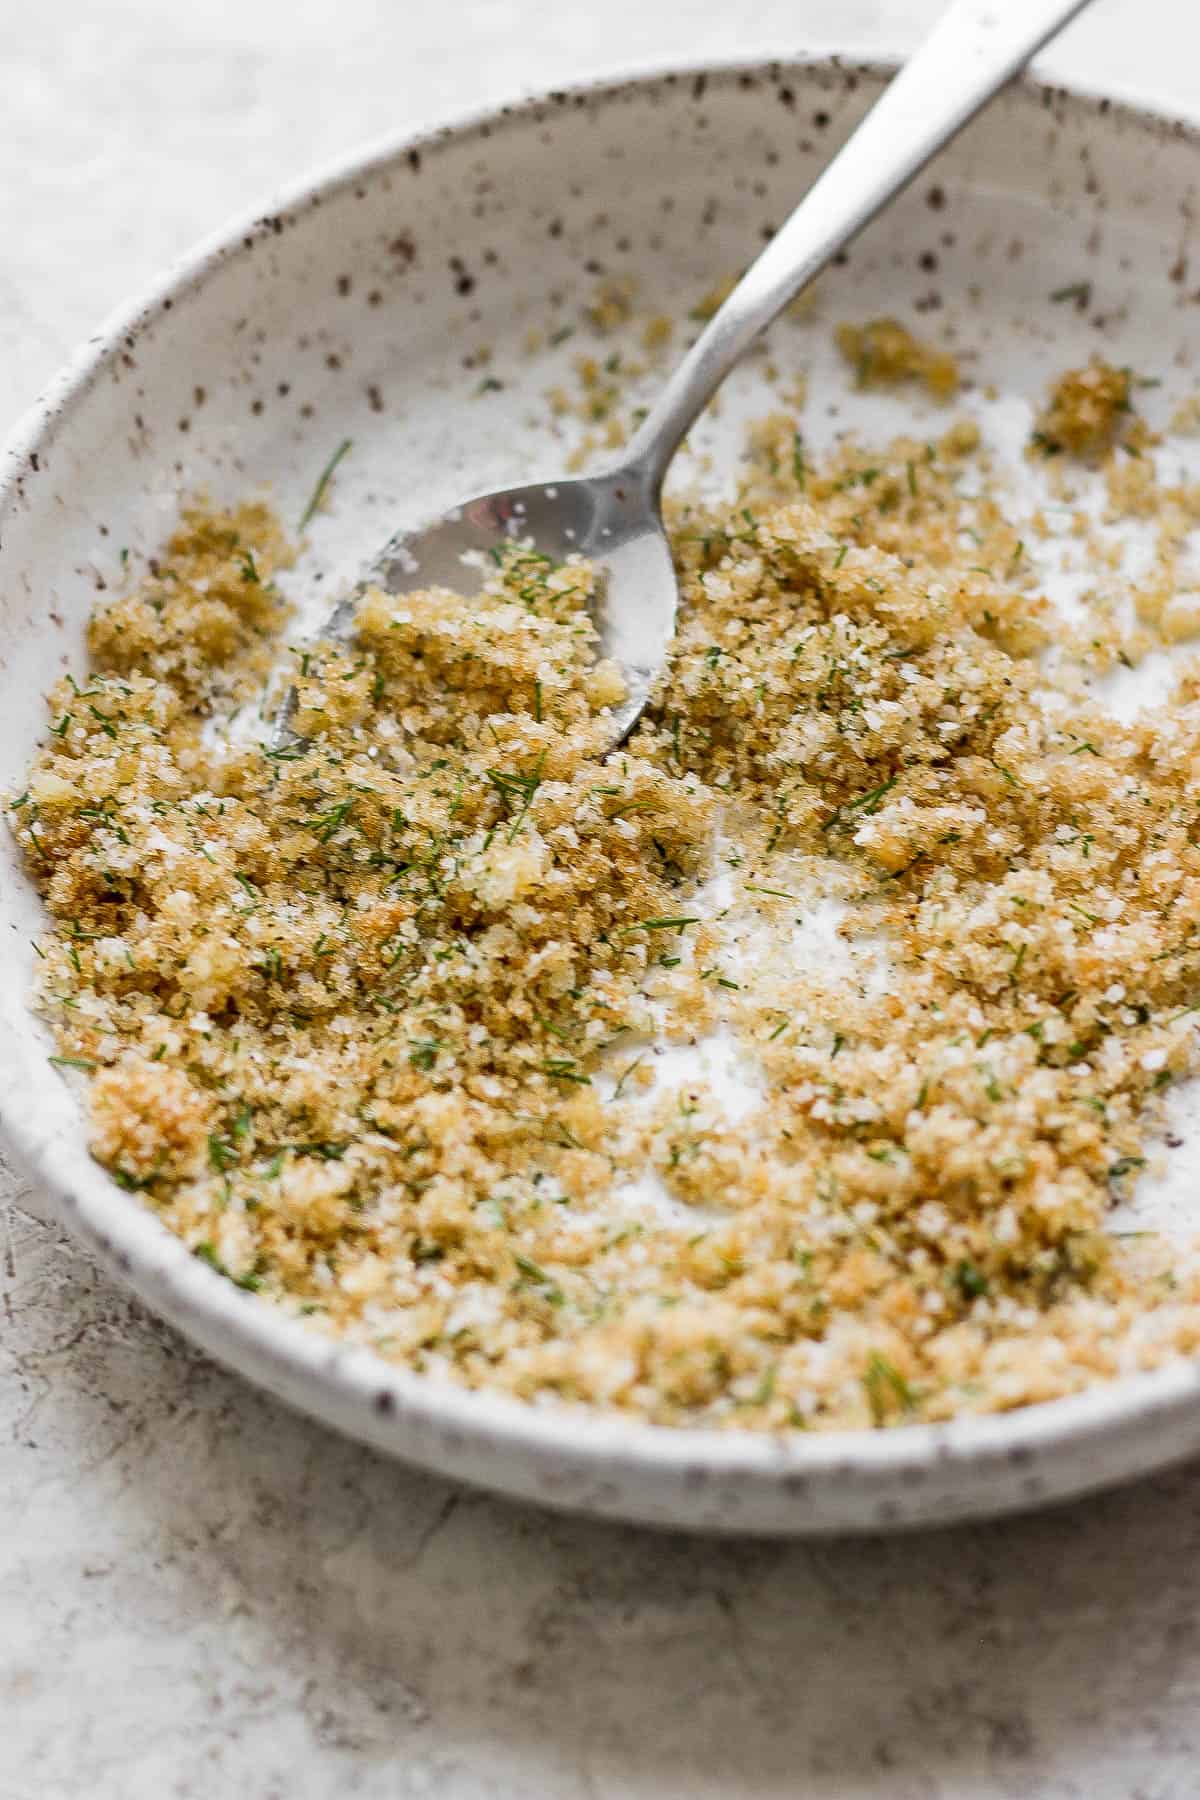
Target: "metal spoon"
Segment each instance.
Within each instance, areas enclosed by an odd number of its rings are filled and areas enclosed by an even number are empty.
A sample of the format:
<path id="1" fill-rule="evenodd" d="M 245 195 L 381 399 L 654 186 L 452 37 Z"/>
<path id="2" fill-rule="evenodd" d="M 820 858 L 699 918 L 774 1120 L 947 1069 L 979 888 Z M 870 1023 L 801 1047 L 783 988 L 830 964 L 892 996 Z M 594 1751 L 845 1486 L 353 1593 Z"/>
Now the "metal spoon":
<path id="1" fill-rule="evenodd" d="M 956 0 L 743 277 L 686 355 L 616 467 L 594 476 L 514 487 L 469 499 L 433 524 L 394 536 L 325 623 L 323 636 L 349 638 L 360 595 L 370 585 L 396 595 L 435 585 L 463 592 L 482 553 L 504 539 L 528 539 L 555 561 L 579 551 L 601 567 L 598 653 L 619 665 L 627 683 L 626 698 L 612 711 L 612 746 L 619 744 L 636 723 L 664 664 L 675 627 L 678 586 L 659 506 L 664 474 L 684 434 L 753 339 L 804 286 L 1044 44 L 1090 0 Z M 276 730 L 277 740 L 289 737 L 295 691 L 285 701 Z"/>

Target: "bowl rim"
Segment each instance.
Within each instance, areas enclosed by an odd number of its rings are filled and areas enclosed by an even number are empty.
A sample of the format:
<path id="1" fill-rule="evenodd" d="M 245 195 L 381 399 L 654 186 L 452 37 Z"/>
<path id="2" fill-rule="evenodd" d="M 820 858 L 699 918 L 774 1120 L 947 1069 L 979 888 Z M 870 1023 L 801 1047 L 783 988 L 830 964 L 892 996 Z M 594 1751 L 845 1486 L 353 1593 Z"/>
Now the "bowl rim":
<path id="1" fill-rule="evenodd" d="M 597 1478 L 618 1469 L 747 1479 L 772 1486 L 821 1474 L 866 1480 L 917 1477 L 931 1466 L 1024 1463 L 1051 1449 L 1086 1453 L 1149 1424 L 1194 1421 L 1200 1406 L 1200 1360 L 1183 1359 L 1152 1371 L 1127 1374 L 1065 1398 L 1025 1405 L 1009 1412 L 885 1430 L 866 1427 L 805 1433 L 732 1432 L 710 1427 L 659 1425 L 583 1406 L 531 1403 L 487 1390 L 473 1390 L 387 1362 L 369 1349 L 339 1343 L 239 1289 L 195 1257 L 149 1208 L 117 1187 L 88 1154 L 39 1124 L 34 1095 L 53 1075 L 33 1076 L 0 1008 L 0 1126 L 34 1182 L 52 1195 L 59 1219 L 149 1305 L 221 1362 L 338 1429 L 414 1460 L 413 1430 L 451 1435 L 459 1449 L 501 1450 L 541 1462 L 565 1459 Z M 19 418 L 0 449 L 0 524 L 22 497 L 24 483 L 46 476 L 45 453 L 123 346 L 228 260 L 252 253 L 281 228 L 408 157 L 575 104 L 605 105 L 633 87 L 643 92 L 703 77 L 716 80 L 828 72 L 882 82 L 893 75 L 900 61 L 850 44 L 842 50 L 654 60 L 571 84 L 522 92 L 509 101 L 459 109 L 448 118 L 371 140 L 332 159 L 200 239 L 109 315 Z M 1060 102 L 1200 146 L 1200 115 L 1184 117 L 1142 87 L 1045 80 L 1024 74 L 1012 85 L 1045 106 Z"/>

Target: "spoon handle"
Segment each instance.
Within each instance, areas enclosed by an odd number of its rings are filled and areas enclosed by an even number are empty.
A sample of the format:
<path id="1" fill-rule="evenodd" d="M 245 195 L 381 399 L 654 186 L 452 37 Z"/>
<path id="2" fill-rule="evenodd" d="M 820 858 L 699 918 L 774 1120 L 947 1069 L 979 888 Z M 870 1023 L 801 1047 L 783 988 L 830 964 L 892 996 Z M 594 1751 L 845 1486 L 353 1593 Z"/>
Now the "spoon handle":
<path id="1" fill-rule="evenodd" d="M 680 364 L 629 446 L 622 464 L 656 492 L 679 442 L 727 373 L 755 337 L 826 264 L 1034 54 L 1088 4 L 1090 0 L 953 0 L 926 40 L 898 74 L 769 244 L 752 264 Z"/>

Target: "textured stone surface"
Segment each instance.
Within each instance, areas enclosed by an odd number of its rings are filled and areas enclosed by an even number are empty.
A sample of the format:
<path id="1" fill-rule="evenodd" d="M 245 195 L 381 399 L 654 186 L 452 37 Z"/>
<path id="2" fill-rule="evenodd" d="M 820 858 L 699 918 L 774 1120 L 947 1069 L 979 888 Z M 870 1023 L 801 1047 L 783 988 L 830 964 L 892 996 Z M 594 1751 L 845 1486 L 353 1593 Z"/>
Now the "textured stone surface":
<path id="1" fill-rule="evenodd" d="M 978 1797 L 1188 1800 L 1200 1790 L 1200 1487 L 1195 1468 L 1041 1518 L 907 1539 L 808 1546 L 707 1543 L 545 1517 L 393 1466 L 285 1413 L 205 1362 L 122 1297 L 43 1221 L 38 1196 L 0 1170 L 0 1800 L 216 1800 L 436 1794 L 452 1800 L 717 1796 L 971 1800 Z M 48 0 L 4 42 L 6 174 L 0 181 L 0 420 L 12 418 L 97 318 L 204 230 L 356 141 L 530 87 L 655 61 L 848 43 L 881 49 L 905 44 L 936 9 L 925 0 L 757 0 L 749 27 L 700 0 L 543 8 L 528 0 L 466 0 L 438 9 L 355 0 L 199 0 L 181 9 L 146 0 Z M 1180 0 L 1103 0 L 1052 59 L 1073 76 L 1141 88 L 1193 107 L 1200 26 Z"/>

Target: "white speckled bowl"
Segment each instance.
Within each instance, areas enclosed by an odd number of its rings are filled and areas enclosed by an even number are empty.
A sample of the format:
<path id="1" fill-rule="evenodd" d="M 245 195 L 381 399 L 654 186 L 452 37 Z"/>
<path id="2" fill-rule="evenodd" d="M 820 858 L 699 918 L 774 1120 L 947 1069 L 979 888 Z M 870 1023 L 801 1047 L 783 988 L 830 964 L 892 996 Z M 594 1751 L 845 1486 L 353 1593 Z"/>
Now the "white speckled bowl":
<path id="1" fill-rule="evenodd" d="M 560 469 L 566 446 L 543 403 L 579 342 L 528 349 L 530 329 L 574 322 L 602 274 L 633 273 L 642 305 L 684 318 L 695 297 L 754 252 L 876 92 L 886 71 L 819 63 L 662 75 L 537 99 L 353 161 L 208 243 L 87 345 L 7 446 L 0 483 L 0 782 L 16 784 L 45 723 L 41 695 L 63 666 L 81 667 L 84 618 L 125 548 L 152 551 L 183 493 L 201 486 L 223 499 L 268 482 L 285 517 L 294 518 L 333 445 L 355 440 L 297 579 L 332 590 L 397 523 L 430 513 L 464 491 Z M 1004 1417 L 884 1432 L 778 1437 L 661 1430 L 462 1392 L 329 1345 L 206 1268 L 88 1159 L 77 1096 L 48 1065 L 45 1033 L 23 1008 L 40 910 L 3 834 L 0 906 L 0 1092 L 9 1135 L 69 1227 L 156 1310 L 224 1363 L 346 1433 L 454 1476 L 565 1508 L 706 1530 L 796 1533 L 886 1528 L 1002 1512 L 1116 1481 L 1200 1449 L 1200 1370 L 1191 1363 Z M 1200 254 L 1190 272 L 1200 142 L 1188 129 L 1108 101 L 1025 86 L 1010 91 L 826 276 L 814 315 L 776 328 L 771 353 L 784 371 L 809 371 L 808 432 L 899 429 L 912 418 L 913 399 L 850 397 L 829 345 L 832 320 L 896 311 L 959 347 L 987 430 L 1015 442 L 1048 373 L 1096 348 L 1189 391 L 1200 338 Z M 762 357 L 742 370 L 699 441 L 730 467 L 741 419 L 766 403 Z M 481 347 L 503 388 L 478 394 Z"/>

